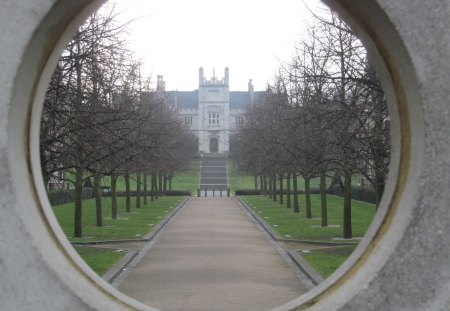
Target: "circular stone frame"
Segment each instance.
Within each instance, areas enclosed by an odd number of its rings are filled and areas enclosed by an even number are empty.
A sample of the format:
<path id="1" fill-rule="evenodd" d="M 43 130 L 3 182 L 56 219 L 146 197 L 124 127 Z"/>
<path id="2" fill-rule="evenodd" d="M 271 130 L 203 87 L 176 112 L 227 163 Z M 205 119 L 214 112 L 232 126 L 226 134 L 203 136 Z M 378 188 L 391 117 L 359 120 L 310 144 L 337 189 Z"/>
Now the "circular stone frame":
<path id="1" fill-rule="evenodd" d="M 448 104 L 450 73 L 450 9 L 449 0 L 340 0 L 328 0 L 329 5 L 339 12 L 354 28 L 365 42 L 387 94 L 391 118 L 393 150 L 387 188 L 378 212 L 364 240 L 342 267 L 322 284 L 297 299 L 277 308 L 281 310 L 445 310 L 450 304 L 449 290 L 450 286 L 450 214 L 448 210 L 450 178 L 450 108 Z M 101 1 L 77 0 L 3 0 L 0 15 L 2 49 L 0 53 L 0 167 L 1 172 L 0 221 L 0 300 L 5 310 L 54 310 L 73 309 L 122 310 L 127 309 L 154 310 L 118 292 L 92 272 L 71 247 L 58 225 L 49 205 L 41 178 L 38 144 L 40 112 L 48 81 L 62 49 L 84 17 L 100 5 Z"/>

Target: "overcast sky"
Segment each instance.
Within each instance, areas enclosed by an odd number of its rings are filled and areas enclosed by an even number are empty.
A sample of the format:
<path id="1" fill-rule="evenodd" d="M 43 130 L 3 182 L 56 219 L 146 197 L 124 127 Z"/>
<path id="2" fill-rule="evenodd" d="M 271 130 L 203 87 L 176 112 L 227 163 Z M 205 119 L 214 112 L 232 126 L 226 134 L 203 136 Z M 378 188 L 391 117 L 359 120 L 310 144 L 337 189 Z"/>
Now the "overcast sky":
<path id="1" fill-rule="evenodd" d="M 295 42 L 299 40 L 310 14 L 304 4 L 303 0 L 143 0 L 115 0 L 117 9 L 124 12 L 120 15 L 123 21 L 140 17 L 130 25 L 129 42 L 137 57 L 144 61 L 144 75 L 152 75 L 152 80 L 156 81 L 156 75 L 163 75 L 166 82 L 166 90 L 193 90 L 198 88 L 198 70 L 201 65 L 207 78 L 212 77 L 214 68 L 217 77 L 222 78 L 225 66 L 230 68 L 230 90 L 247 90 L 248 79 L 252 79 L 256 90 L 263 90 L 274 75 L 281 62 L 289 59 Z M 305 0 L 308 6 L 313 8 L 319 5 L 317 0 Z"/>

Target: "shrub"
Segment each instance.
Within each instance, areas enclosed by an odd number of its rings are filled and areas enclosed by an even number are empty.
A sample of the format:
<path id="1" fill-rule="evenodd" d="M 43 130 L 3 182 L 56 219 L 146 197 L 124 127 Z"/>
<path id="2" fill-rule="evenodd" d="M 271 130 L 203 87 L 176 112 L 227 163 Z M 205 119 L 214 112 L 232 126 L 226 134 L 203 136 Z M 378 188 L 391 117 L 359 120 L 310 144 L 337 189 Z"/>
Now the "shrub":
<path id="1" fill-rule="evenodd" d="M 261 195 L 261 190 L 257 189 L 239 189 L 235 190 L 235 195 Z"/>
<path id="2" fill-rule="evenodd" d="M 68 203 L 74 202 L 75 200 L 75 189 L 66 189 L 62 190 L 56 190 L 47 192 L 49 201 L 52 206 Z M 82 193 L 82 200 L 93 198 L 93 189 L 91 188 L 83 188 Z"/>
<path id="3" fill-rule="evenodd" d="M 375 204 L 376 202 L 375 190 L 372 188 L 366 188 L 358 186 L 352 186 L 352 199 L 368 203 L 372 203 Z M 260 195 L 262 194 L 260 189 L 239 189 L 235 191 L 235 195 Z M 326 189 L 326 193 L 329 194 L 338 196 L 342 197 L 343 193 L 342 189 L 338 186 Z M 316 188 L 310 188 L 310 194 L 320 194 L 320 189 Z M 297 194 L 305 194 L 304 190 L 299 190 Z M 287 190 L 283 188 L 283 194 L 287 195 Z M 276 190 L 278 196 L 280 194 L 280 190 L 278 189 Z M 293 194 L 292 189 L 291 190 L 291 194 Z"/>
<path id="4" fill-rule="evenodd" d="M 352 199 L 368 203 L 372 203 L 374 204 L 376 203 L 376 199 L 375 190 L 372 188 L 368 188 L 357 186 L 352 186 L 352 194 L 351 192 Z M 327 193 L 333 195 L 342 196 L 343 194 L 342 188 L 338 186 L 328 189 L 327 188 Z"/>
<path id="5" fill-rule="evenodd" d="M 185 190 L 167 190 L 166 192 L 166 196 L 191 196 L 191 191 Z"/>
<path id="6" fill-rule="evenodd" d="M 162 194 L 162 196 L 191 196 L 191 192 L 186 190 L 167 190 L 165 194 Z M 117 197 L 125 197 L 126 195 L 126 191 L 117 191 L 116 193 Z M 108 191 L 107 192 L 103 192 L 102 195 L 104 197 L 111 197 L 111 193 L 112 192 Z M 135 195 L 136 197 L 136 191 L 130 191 L 130 196 L 134 197 Z M 150 191 L 147 191 L 147 196 L 151 195 Z M 141 196 L 145 195 L 144 194 L 143 190 L 141 190 Z"/>

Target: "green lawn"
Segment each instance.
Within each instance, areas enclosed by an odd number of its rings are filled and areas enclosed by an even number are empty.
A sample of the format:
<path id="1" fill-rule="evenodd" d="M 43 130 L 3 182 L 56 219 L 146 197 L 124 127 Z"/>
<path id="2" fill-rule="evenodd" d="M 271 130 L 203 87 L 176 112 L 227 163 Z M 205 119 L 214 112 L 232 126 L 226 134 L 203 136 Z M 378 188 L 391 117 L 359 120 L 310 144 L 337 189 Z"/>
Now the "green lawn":
<path id="1" fill-rule="evenodd" d="M 241 173 L 237 168 L 236 163 L 232 160 L 228 160 L 227 165 L 228 165 L 229 183 L 232 194 L 235 190 L 242 189 L 254 189 L 255 187 L 254 178 Z M 320 178 L 316 177 L 311 179 L 310 184 L 310 188 L 320 188 Z M 305 190 L 305 184 L 302 176 L 297 177 L 298 183 L 298 190 Z M 352 184 L 359 187 L 361 178 L 357 173 L 352 178 Z M 330 183 L 332 178 L 327 177 L 326 181 L 328 186 Z M 283 183 L 285 190 L 286 188 L 286 179 Z M 258 189 L 260 186 L 260 181 L 258 177 Z M 279 181 L 276 186 L 279 187 Z M 292 180 L 291 182 L 291 188 L 292 186 Z"/>
<path id="2" fill-rule="evenodd" d="M 193 160 L 188 171 L 184 173 L 179 173 L 174 176 L 172 180 L 172 188 L 178 190 L 187 190 L 191 191 L 194 196 L 199 185 L 200 167 L 200 160 Z"/>
<path id="3" fill-rule="evenodd" d="M 228 176 L 229 180 L 228 181 L 231 193 L 235 194 L 234 193 L 235 191 L 239 189 L 254 189 L 254 178 L 250 176 L 247 176 L 242 174 L 237 170 L 237 166 L 235 164 L 232 160 L 228 160 L 227 162 L 227 166 Z"/>
<path id="4" fill-rule="evenodd" d="M 231 160 L 229 160 L 228 163 L 229 182 L 231 191 L 233 194 L 235 190 L 242 189 L 255 189 L 255 184 L 253 176 L 248 176 L 241 173 L 239 171 L 236 164 Z M 310 183 L 310 188 L 319 188 L 320 178 L 313 178 Z M 298 190 L 304 190 L 304 179 L 301 177 L 297 177 L 298 183 Z M 286 179 L 283 182 L 285 190 L 286 188 Z M 260 181 L 258 177 L 258 190 L 260 186 Z M 329 183 L 331 179 L 327 177 L 327 183 Z M 279 187 L 279 181 L 276 186 Z M 292 180 L 291 182 L 291 188 L 292 186 Z"/>
<path id="5" fill-rule="evenodd" d="M 199 181 L 200 160 L 192 160 L 190 165 L 186 172 L 180 172 L 175 174 L 172 180 L 172 189 L 177 190 L 190 190 L 193 194 L 198 187 Z M 125 180 L 124 176 L 119 176 L 117 179 L 117 191 L 125 191 Z M 130 177 L 130 186 L 131 190 L 136 190 L 136 175 L 132 174 Z M 110 187 L 111 183 L 110 180 L 110 176 L 103 176 L 101 182 L 102 186 L 106 186 Z M 70 178 L 71 174 L 69 170 L 66 173 L 66 178 L 74 180 L 74 177 Z M 150 189 L 150 183 L 151 181 L 150 176 L 148 176 L 148 186 Z M 69 183 L 69 187 L 73 187 L 73 184 Z M 142 184 L 143 180 L 141 179 Z M 143 177 L 141 174 L 141 178 Z M 89 174 L 86 175 L 89 176 Z"/>
<path id="6" fill-rule="evenodd" d="M 320 215 L 320 195 L 311 195 L 313 219 L 306 219 L 305 212 L 305 203 L 304 196 L 300 196 L 300 214 L 295 214 L 293 210 L 272 201 L 268 197 L 260 196 L 243 196 L 244 201 L 251 207 L 276 231 L 283 237 L 288 238 L 304 240 L 326 241 L 341 242 L 332 239 L 342 237 L 342 232 L 343 198 L 335 196 L 328 195 L 328 227 L 320 227 L 321 222 Z M 357 201 L 352 201 L 352 228 L 354 237 L 362 237 L 371 223 L 376 210 L 374 205 Z"/>
<path id="7" fill-rule="evenodd" d="M 140 209 L 135 208 L 135 198 L 131 197 L 132 210 L 130 214 L 125 211 L 125 197 L 118 197 L 118 203 L 119 219 L 115 220 L 111 220 L 110 198 L 103 198 L 103 205 L 104 227 L 97 227 L 95 220 L 95 200 L 91 199 L 83 201 L 83 238 L 73 238 L 74 204 L 70 203 L 52 207 L 60 225 L 68 238 L 71 242 L 108 240 L 129 239 L 137 239 L 142 238 L 183 200 L 183 197 L 162 197 L 151 203 L 149 199 L 147 205 L 142 204 Z"/>
<path id="8" fill-rule="evenodd" d="M 83 259 L 90 267 L 94 271 L 101 276 L 103 275 L 117 263 L 126 255 L 126 252 L 117 252 L 116 250 L 99 248 L 85 247 L 75 247 L 75 249 Z"/>
<path id="9" fill-rule="evenodd" d="M 336 247 L 328 248 L 313 250 L 308 253 L 302 253 L 300 254 L 316 271 L 320 273 L 322 277 L 326 278 L 332 274 L 350 255 L 352 253 L 356 246 L 342 246 L 340 247 Z"/>
<path id="10" fill-rule="evenodd" d="M 295 214 L 292 209 L 287 209 L 284 205 L 274 202 L 267 197 L 261 196 L 243 196 L 244 201 L 255 211 L 283 238 L 315 241 L 338 242 L 349 242 L 338 238 L 342 237 L 343 231 L 342 226 L 343 204 L 343 198 L 329 195 L 327 196 L 328 210 L 328 227 L 321 227 L 320 195 L 311 195 L 313 219 L 306 219 L 305 212 L 305 203 L 304 196 L 300 196 L 300 213 Z M 357 245 L 358 241 L 352 241 L 356 245 L 313 250 L 309 253 L 300 253 L 310 265 L 320 273 L 325 278 L 334 272 L 348 257 Z M 352 228 L 354 237 L 362 237 L 366 232 L 375 214 L 376 210 L 374 205 L 357 201 L 352 201 Z"/>

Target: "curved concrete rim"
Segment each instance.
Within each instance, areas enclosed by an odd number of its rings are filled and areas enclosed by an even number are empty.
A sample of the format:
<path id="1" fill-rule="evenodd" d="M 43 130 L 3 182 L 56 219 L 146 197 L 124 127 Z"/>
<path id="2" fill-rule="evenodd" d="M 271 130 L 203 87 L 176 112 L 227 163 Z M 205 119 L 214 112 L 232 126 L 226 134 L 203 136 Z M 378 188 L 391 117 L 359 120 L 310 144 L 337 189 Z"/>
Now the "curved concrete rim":
<path id="1" fill-rule="evenodd" d="M 445 309 L 449 301 L 445 294 L 450 285 L 450 271 L 445 263 L 450 253 L 450 244 L 442 239 L 450 233 L 450 218 L 445 212 L 449 194 L 446 190 L 450 183 L 446 170 L 450 141 L 446 132 L 448 108 L 444 105 L 450 92 L 439 84 L 450 80 L 450 68 L 444 61 L 450 57 L 449 36 L 449 0 L 430 0 L 425 3 L 417 0 L 389 0 L 339 1 L 327 0 L 360 34 L 369 50 L 388 97 L 392 122 L 393 151 L 387 189 L 376 217 L 365 238 L 355 252 L 338 271 L 320 285 L 297 299 L 279 307 L 278 310 L 324 310 L 347 309 L 355 310 L 420 309 Z M 119 310 L 126 309 L 154 310 L 118 292 L 90 270 L 69 244 L 56 221 L 45 194 L 40 170 L 38 145 L 40 112 L 47 84 L 62 47 L 85 16 L 99 5 L 102 1 L 40 0 L 5 0 L 1 24 L 15 34 L 14 41 L 9 40 L 8 33 L 1 35 L 5 46 L 0 57 L 0 61 L 5 70 L 0 75 L 0 116 L 5 134 L 0 137 L 0 163 L 2 167 L 2 191 L 1 208 L 8 214 L 0 222 L 1 232 L 9 242 L 1 244 L 0 267 L 3 277 L 0 283 L 0 297 L 6 308 L 18 309 L 33 305 L 38 309 L 62 309 L 69 306 L 73 309 Z M 433 173 L 438 175 L 438 182 L 432 183 Z M 28 278 L 22 274 L 32 273 L 35 278 Z M 11 284 L 18 291 L 10 291 Z M 433 208 L 426 209 L 433 202 Z"/>

